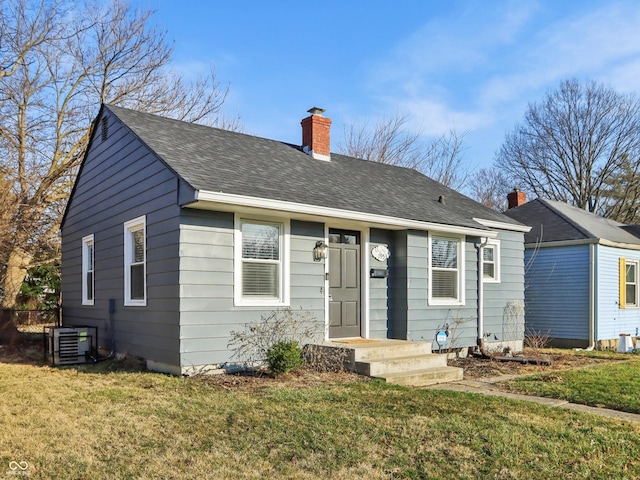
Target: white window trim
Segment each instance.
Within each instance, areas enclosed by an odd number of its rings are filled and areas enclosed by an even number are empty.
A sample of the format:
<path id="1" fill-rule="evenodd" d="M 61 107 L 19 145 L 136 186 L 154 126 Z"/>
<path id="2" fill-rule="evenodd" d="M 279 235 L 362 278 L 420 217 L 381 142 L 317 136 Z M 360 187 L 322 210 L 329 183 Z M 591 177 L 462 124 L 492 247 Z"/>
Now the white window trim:
<path id="1" fill-rule="evenodd" d="M 489 247 L 494 249 L 494 266 L 495 266 L 493 278 L 485 278 L 483 266 L 484 266 L 484 256 L 482 251 L 481 256 L 482 263 L 479 274 L 482 275 L 482 281 L 485 283 L 501 283 L 501 267 L 500 244 L 500 240 L 491 239 L 487 241 L 487 245 L 482 249 Z"/>
<path id="2" fill-rule="evenodd" d="M 246 216 L 235 213 L 234 224 L 234 306 L 289 307 L 290 305 L 290 220 L 286 218 L 260 217 Z M 281 228 L 280 241 L 280 273 L 279 286 L 280 294 L 279 298 L 258 298 L 244 297 L 242 294 L 242 260 L 242 233 L 241 226 L 243 222 L 271 225 L 277 225 Z"/>
<path id="3" fill-rule="evenodd" d="M 147 251 L 146 217 L 146 215 L 124 222 L 124 306 L 147 306 L 147 301 Z M 144 299 L 131 299 L 131 280 L 130 267 L 132 259 L 131 246 L 131 233 L 140 229 L 144 231 L 144 258 L 143 262 L 144 272 L 143 276 L 144 282 Z"/>
<path id="4" fill-rule="evenodd" d="M 447 306 L 460 306 L 465 304 L 465 249 L 465 236 L 461 235 L 453 235 L 448 233 L 440 234 L 436 232 L 433 234 L 429 231 L 428 240 L 428 250 L 427 254 L 428 274 L 428 304 L 436 306 L 446 305 Z M 433 270 L 432 265 L 432 237 L 456 240 L 458 249 L 457 253 L 458 257 L 458 298 L 434 298 L 432 295 L 432 274 Z"/>
<path id="5" fill-rule="evenodd" d="M 625 292 L 625 308 L 636 308 L 640 307 L 640 299 L 639 301 L 640 293 L 640 261 L 637 260 L 625 259 L 625 268 L 630 264 L 634 264 L 636 276 L 635 281 L 635 287 L 636 297 L 633 302 L 630 302 L 628 297 L 626 295 L 626 289 Z M 627 284 L 630 283 L 626 281 L 626 270 L 625 272 L 625 289 Z"/>
<path id="6" fill-rule="evenodd" d="M 94 305 L 95 293 L 95 248 L 94 235 L 92 234 L 82 238 L 82 305 Z M 93 272 L 92 278 L 91 295 L 92 299 L 89 299 L 89 293 L 87 287 L 86 277 L 89 271 Z M 88 249 L 89 245 L 93 248 L 92 263 L 89 270 L 88 253 Z"/>

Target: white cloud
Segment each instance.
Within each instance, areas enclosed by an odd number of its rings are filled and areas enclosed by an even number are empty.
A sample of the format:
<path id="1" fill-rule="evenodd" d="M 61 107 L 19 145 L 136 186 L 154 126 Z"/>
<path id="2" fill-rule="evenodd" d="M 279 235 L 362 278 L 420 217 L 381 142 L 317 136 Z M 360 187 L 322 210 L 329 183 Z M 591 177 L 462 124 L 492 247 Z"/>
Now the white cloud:
<path id="1" fill-rule="evenodd" d="M 510 116 L 514 123 L 520 119 L 527 102 L 539 99 L 547 89 L 556 87 L 562 79 L 572 77 L 593 78 L 625 91 L 635 89 L 640 71 L 640 36 L 637 31 L 640 24 L 640 5 L 635 2 L 586 2 L 561 9 L 552 0 L 540 5 L 524 6 L 519 3 L 465 3 L 450 15 L 431 20 L 401 43 L 372 71 L 371 89 L 377 93 L 379 101 L 394 109 L 408 111 L 420 122 L 425 132 L 436 133 L 453 125 L 460 130 L 487 129 Z"/>

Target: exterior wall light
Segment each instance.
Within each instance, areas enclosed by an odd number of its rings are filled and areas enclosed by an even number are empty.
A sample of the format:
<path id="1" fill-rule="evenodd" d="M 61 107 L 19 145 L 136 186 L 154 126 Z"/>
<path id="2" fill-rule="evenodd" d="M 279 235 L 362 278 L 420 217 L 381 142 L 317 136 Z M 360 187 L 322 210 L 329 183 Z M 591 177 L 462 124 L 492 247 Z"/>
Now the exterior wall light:
<path id="1" fill-rule="evenodd" d="M 317 241 L 315 246 L 313 250 L 313 260 L 316 261 L 320 261 L 327 258 L 327 247 L 326 243 L 323 242 L 325 241 Z"/>

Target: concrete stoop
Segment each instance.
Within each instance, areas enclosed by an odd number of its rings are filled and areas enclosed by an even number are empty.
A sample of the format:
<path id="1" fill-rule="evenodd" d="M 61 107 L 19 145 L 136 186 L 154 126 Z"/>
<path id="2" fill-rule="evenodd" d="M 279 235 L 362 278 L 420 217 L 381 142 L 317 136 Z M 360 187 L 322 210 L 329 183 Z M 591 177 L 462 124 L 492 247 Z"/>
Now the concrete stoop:
<path id="1" fill-rule="evenodd" d="M 398 340 L 380 340 L 346 339 L 328 342 L 322 345 L 331 348 L 340 348 L 347 351 L 346 367 L 358 373 L 376 378 L 381 378 L 390 383 L 408 386 L 424 386 L 447 382 L 463 380 L 463 369 L 447 366 L 447 356 L 443 354 L 436 354 L 432 353 L 430 344 L 425 342 L 413 342 Z"/>

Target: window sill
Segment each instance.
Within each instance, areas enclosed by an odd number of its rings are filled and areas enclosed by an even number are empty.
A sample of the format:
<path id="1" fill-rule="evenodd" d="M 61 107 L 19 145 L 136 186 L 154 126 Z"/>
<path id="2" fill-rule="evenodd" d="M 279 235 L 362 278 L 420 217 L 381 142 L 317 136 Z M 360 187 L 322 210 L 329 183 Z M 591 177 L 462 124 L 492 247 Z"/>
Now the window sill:
<path id="1" fill-rule="evenodd" d="M 458 299 L 429 299 L 428 304 L 430 306 L 464 306 L 465 304 L 464 302 Z"/>
<path id="2" fill-rule="evenodd" d="M 128 300 L 130 301 L 125 301 L 124 306 L 127 307 L 143 307 L 147 306 L 147 304 L 146 300 Z"/>
<path id="3" fill-rule="evenodd" d="M 92 300 L 83 300 L 82 303 L 83 306 L 92 306 L 94 305 L 94 301 Z"/>
<path id="4" fill-rule="evenodd" d="M 242 299 L 234 301 L 234 307 L 271 307 L 284 308 L 290 306 L 289 302 L 283 302 L 278 299 L 266 300 L 259 300 Z"/>

